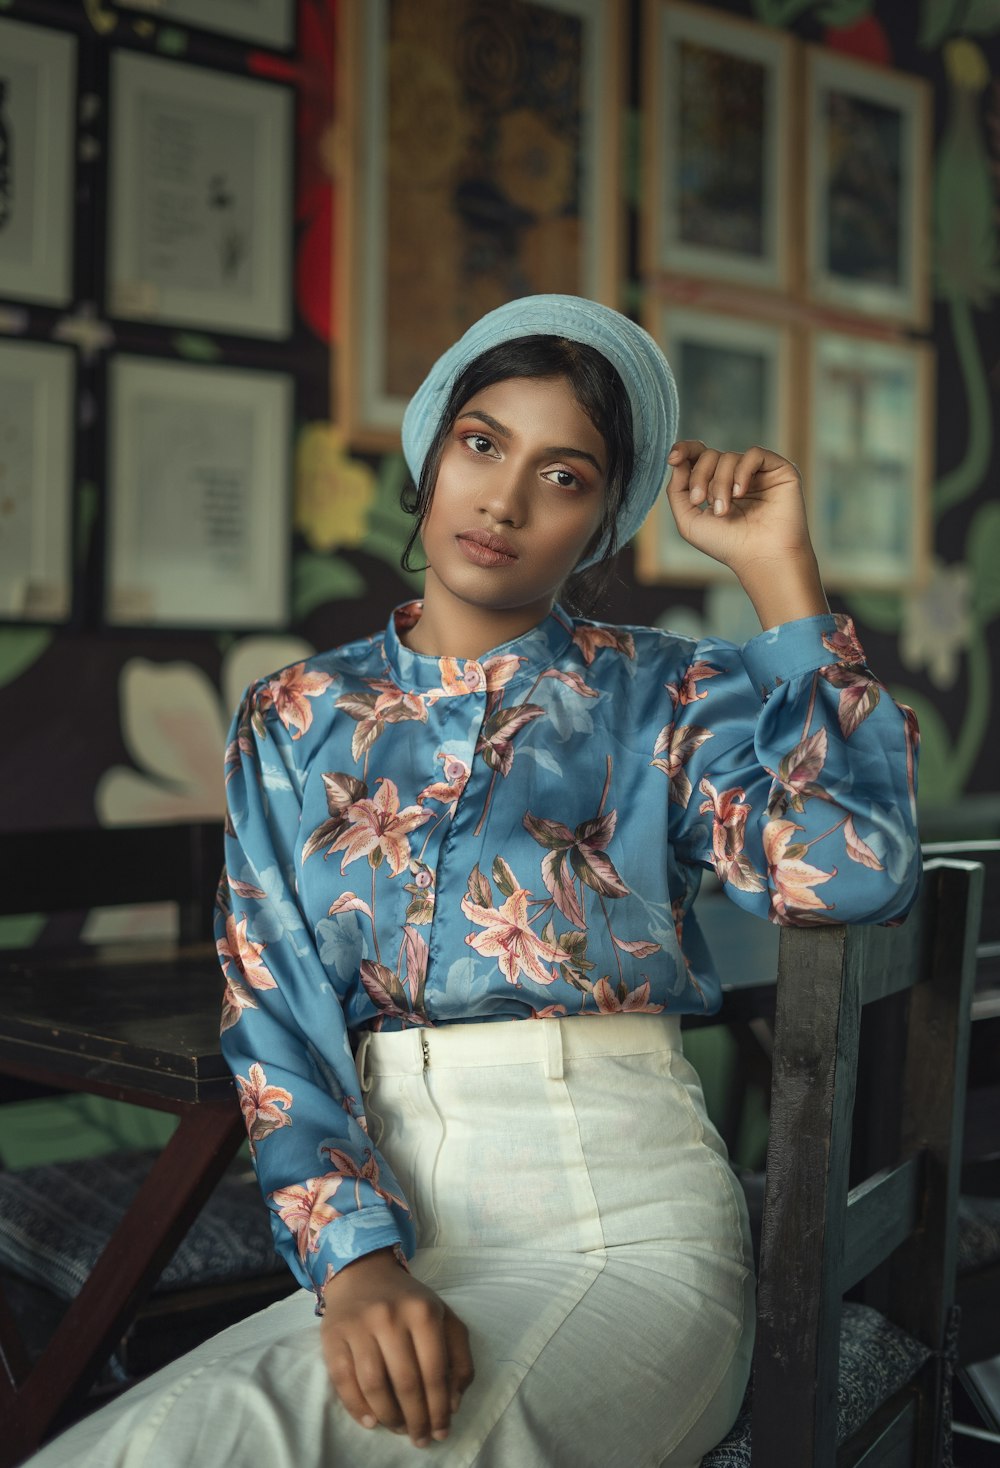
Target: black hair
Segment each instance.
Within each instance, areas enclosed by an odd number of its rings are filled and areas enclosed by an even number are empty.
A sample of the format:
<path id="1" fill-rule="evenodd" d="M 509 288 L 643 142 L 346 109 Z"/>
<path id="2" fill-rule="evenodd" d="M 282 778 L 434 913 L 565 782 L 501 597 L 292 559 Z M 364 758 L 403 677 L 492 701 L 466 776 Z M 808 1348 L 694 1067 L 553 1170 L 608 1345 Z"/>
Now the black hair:
<path id="1" fill-rule="evenodd" d="M 601 353 L 588 345 L 553 335 L 529 335 L 498 344 L 475 359 L 457 376 L 415 485 L 411 478 L 402 489 L 401 504 L 416 519 L 400 560 L 404 568 L 411 571 L 410 557 L 429 507 L 446 438 L 465 404 L 483 390 L 499 382 L 515 378 L 564 378 L 604 441 L 607 457 L 604 508 L 601 523 L 583 557 L 607 540 L 601 559 L 591 567 L 570 577 L 563 595 L 574 611 L 591 611 L 605 592 L 613 572 L 619 512 L 626 503 L 634 465 L 634 443 L 631 406 L 619 373 Z"/>

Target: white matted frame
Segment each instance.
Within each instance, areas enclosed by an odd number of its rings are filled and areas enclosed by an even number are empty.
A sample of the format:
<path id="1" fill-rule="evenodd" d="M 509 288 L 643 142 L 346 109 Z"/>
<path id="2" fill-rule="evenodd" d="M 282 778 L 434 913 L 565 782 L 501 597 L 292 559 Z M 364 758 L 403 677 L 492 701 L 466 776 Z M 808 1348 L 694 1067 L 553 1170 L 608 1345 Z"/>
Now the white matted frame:
<path id="1" fill-rule="evenodd" d="M 931 537 L 930 484 L 933 462 L 933 349 L 920 343 L 874 339 L 851 333 L 817 330 L 810 333 L 808 349 L 809 405 L 804 416 L 809 428 L 803 467 L 812 536 L 824 581 L 832 587 L 902 590 L 921 585 L 927 575 Z"/>
<path id="2" fill-rule="evenodd" d="M 73 484 L 75 404 L 75 355 L 72 348 L 20 341 L 0 340 L 0 616 L 3 620 L 66 622 L 72 605 Z"/>
<path id="3" fill-rule="evenodd" d="M 712 447 L 741 451 L 758 443 L 795 458 L 793 399 L 795 343 L 791 329 L 771 322 L 685 307 L 666 305 L 650 309 L 645 324 L 668 355 L 677 381 L 680 410 L 679 437 L 701 439 Z M 664 494 L 647 518 L 636 542 L 635 575 L 642 582 L 672 582 L 693 585 L 732 580 L 729 569 L 681 539 Z"/>
<path id="4" fill-rule="evenodd" d="M 294 43 L 295 31 L 294 0 L 116 0 L 119 7 L 142 11 L 171 22 L 188 22 L 202 29 L 282 50 L 290 49 Z"/>
<path id="5" fill-rule="evenodd" d="M 291 329 L 292 94 L 289 88 L 121 50 L 112 52 L 111 191 L 108 309 L 115 316 L 180 324 L 259 337 L 285 338 Z"/>
<path id="6" fill-rule="evenodd" d="M 931 91 L 928 81 L 816 47 L 808 47 L 806 75 L 806 287 L 813 302 L 923 329 L 931 319 L 928 263 Z"/>
<path id="7" fill-rule="evenodd" d="M 649 278 L 663 272 L 704 277 L 759 289 L 785 291 L 792 287 L 796 263 L 791 252 L 795 232 L 790 226 L 794 93 L 792 74 L 795 41 L 781 32 L 702 7 L 663 0 L 644 0 L 645 52 L 643 63 L 643 195 L 641 237 L 644 274 Z"/>
<path id="8" fill-rule="evenodd" d="M 456 26 L 453 7 L 433 0 L 344 0 L 341 87 L 352 123 L 344 198 L 337 252 L 337 282 L 341 335 L 335 366 L 335 415 L 355 445 L 373 449 L 397 449 L 404 406 L 436 358 L 486 311 L 518 296 L 549 291 L 579 294 L 617 305 L 624 230 L 620 156 L 628 7 L 613 0 L 518 0 L 472 13 Z"/>
<path id="9" fill-rule="evenodd" d="M 114 626 L 283 627 L 288 615 L 288 517 L 293 391 L 290 375 L 199 366 L 120 355 L 109 366 L 108 526 L 105 620 Z"/>
<path id="10" fill-rule="evenodd" d="M 0 17 L 0 296 L 59 307 L 69 303 L 73 290 L 73 223 L 77 40 L 70 34 Z"/>

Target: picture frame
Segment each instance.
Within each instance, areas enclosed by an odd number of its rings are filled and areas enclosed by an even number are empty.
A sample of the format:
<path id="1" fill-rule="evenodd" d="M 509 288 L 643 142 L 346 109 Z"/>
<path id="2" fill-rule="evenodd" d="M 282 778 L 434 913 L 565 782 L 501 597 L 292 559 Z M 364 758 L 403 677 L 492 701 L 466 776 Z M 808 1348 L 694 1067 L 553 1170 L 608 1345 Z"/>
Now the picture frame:
<path id="1" fill-rule="evenodd" d="M 288 51 L 295 44 L 295 0 L 213 0 L 207 5 L 204 0 L 117 0 L 118 8 L 141 11 L 171 23 L 189 23 L 201 29 L 232 37 L 237 40 L 266 46 L 270 49 Z"/>
<path id="2" fill-rule="evenodd" d="M 289 502 L 293 395 L 292 374 L 196 365 L 118 353 L 109 363 L 108 494 L 105 620 L 111 626 L 234 628 L 278 628 L 287 622 L 289 595 Z"/>
<path id="3" fill-rule="evenodd" d="M 0 338 L 0 604 L 0 620 L 63 623 L 70 619 L 73 596 L 73 527 L 76 357 L 72 347 Z"/>
<path id="4" fill-rule="evenodd" d="M 111 129 L 108 312 L 113 316 L 275 339 L 285 339 L 291 331 L 292 129 L 293 105 L 291 88 L 116 48 L 111 55 Z"/>
<path id="5" fill-rule="evenodd" d="M 511 0 L 502 7 L 481 7 L 459 28 L 445 0 L 344 0 L 341 87 L 350 121 L 335 275 L 341 333 L 334 365 L 334 415 L 355 447 L 397 450 L 404 406 L 436 358 L 486 311 L 521 295 L 549 291 L 584 295 L 614 306 L 618 298 L 624 227 L 620 161 L 628 7 L 606 0 Z"/>
<path id="6" fill-rule="evenodd" d="M 809 402 L 803 417 L 809 426 L 803 464 L 812 537 L 825 583 L 835 589 L 909 590 L 922 584 L 928 575 L 932 532 L 930 493 L 933 466 L 934 350 L 924 343 L 868 337 L 850 331 L 814 330 L 809 334 L 807 375 Z"/>
<path id="7" fill-rule="evenodd" d="M 76 98 L 77 94 L 77 37 L 67 32 L 0 17 L 0 298 L 60 307 L 70 303 L 73 293 Z"/>
<path id="8" fill-rule="evenodd" d="M 647 311 L 646 326 L 668 355 L 677 382 L 680 411 L 680 437 L 701 439 L 714 447 L 739 450 L 761 443 L 793 459 L 799 454 L 795 431 L 794 390 L 797 354 L 795 336 L 788 326 L 757 318 L 723 314 L 692 307 L 661 305 Z M 699 586 L 732 579 L 729 569 L 681 539 L 665 495 L 661 495 L 636 538 L 635 579 L 645 583 L 670 582 Z"/>
<path id="9" fill-rule="evenodd" d="M 666 0 L 644 0 L 645 47 L 641 80 L 643 126 L 640 240 L 643 272 L 648 281 L 663 273 L 701 277 L 768 291 L 790 291 L 799 268 L 792 251 L 796 231 L 790 227 L 795 129 L 794 40 L 780 31 L 703 7 Z"/>
<path id="10" fill-rule="evenodd" d="M 920 329 L 930 323 L 929 240 L 930 236 L 931 86 L 926 80 L 810 45 L 806 63 L 806 291 L 815 304 Z"/>

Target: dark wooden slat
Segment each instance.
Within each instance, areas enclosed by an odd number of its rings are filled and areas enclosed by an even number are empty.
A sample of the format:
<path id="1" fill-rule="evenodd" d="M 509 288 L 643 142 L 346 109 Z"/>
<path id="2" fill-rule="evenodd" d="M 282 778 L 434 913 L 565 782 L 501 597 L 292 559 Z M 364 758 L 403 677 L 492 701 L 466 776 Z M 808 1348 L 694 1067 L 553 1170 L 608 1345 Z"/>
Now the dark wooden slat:
<path id="1" fill-rule="evenodd" d="M 895 1167 L 883 1169 L 852 1190 L 848 1195 L 844 1250 L 840 1287 L 843 1293 L 885 1260 L 916 1226 L 921 1165 L 918 1157 L 912 1157 Z"/>
<path id="2" fill-rule="evenodd" d="M 812 1468 L 835 1468 L 836 1394 L 839 1355 L 840 1295 L 823 1260 L 839 1260 L 843 1239 L 843 1203 L 847 1190 L 847 1149 L 830 1147 L 833 1130 L 850 1129 L 860 1017 L 860 971 L 849 955 L 863 929 L 783 929 L 779 961 L 771 1121 L 762 1244 L 754 1373 L 753 1468 L 784 1463 L 809 1463 Z M 781 1402 L 781 1412 L 766 1412 L 761 1404 Z M 801 1248 L 803 1229 L 810 1242 L 808 1250 Z"/>
<path id="3" fill-rule="evenodd" d="M 188 1228 L 243 1140 L 245 1130 L 238 1110 L 233 1104 L 202 1105 L 185 1109 L 178 1128 L 142 1184 L 130 1208 L 43 1353 L 19 1388 L 15 1405 L 7 1410 L 6 1431 L 0 1441 L 0 1468 L 6 1468 L 37 1447 L 57 1415 L 85 1394 L 136 1308 L 162 1272 L 184 1231 Z"/>
<path id="4" fill-rule="evenodd" d="M 222 822 L 208 822 L 136 827 L 93 828 L 8 834 L 4 839 L 10 859 L 5 862 L 5 879 L 0 892 L 0 914 L 71 911 L 97 906 L 176 900 L 181 906 L 185 936 L 206 935 L 210 928 L 212 902 L 223 863 Z"/>
<path id="5" fill-rule="evenodd" d="M 943 1344 L 955 1286 L 957 1238 L 956 1223 L 960 1170 L 963 1109 L 958 1099 L 965 1095 L 969 1042 L 969 1015 L 975 975 L 975 935 L 978 931 L 983 887 L 983 869 L 975 864 L 930 862 L 925 869 L 925 882 L 936 887 L 937 920 L 930 945 L 929 980 L 912 991 L 909 1018 L 913 1042 L 908 1045 L 903 1081 L 903 1115 L 908 1119 L 901 1140 L 904 1154 L 923 1148 L 926 1158 L 922 1227 L 893 1257 L 890 1275 L 890 1316 L 906 1330 L 939 1350 Z M 914 1278 L 926 1282 L 918 1292 L 911 1287 Z"/>
<path id="6" fill-rule="evenodd" d="M 912 1390 L 906 1389 L 877 1410 L 865 1425 L 837 1455 L 837 1468 L 894 1468 L 912 1468 L 919 1414 L 916 1398 Z"/>

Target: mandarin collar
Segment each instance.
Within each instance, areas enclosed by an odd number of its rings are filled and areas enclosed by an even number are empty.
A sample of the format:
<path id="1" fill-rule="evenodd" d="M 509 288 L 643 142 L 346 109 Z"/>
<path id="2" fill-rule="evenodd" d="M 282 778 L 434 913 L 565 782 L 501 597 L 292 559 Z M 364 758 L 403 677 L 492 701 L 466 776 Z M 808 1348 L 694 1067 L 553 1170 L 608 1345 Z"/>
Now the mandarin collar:
<path id="1" fill-rule="evenodd" d="M 560 605 L 556 604 L 551 613 L 532 629 L 483 653 L 478 660 L 461 660 L 414 652 L 401 641 L 400 634 L 419 621 L 423 601 L 417 600 L 399 605 L 391 615 L 383 640 L 382 654 L 393 682 L 402 689 L 423 692 L 433 691 L 455 695 L 486 691 L 489 669 L 484 666 L 494 659 L 516 657 L 519 661 L 516 671 L 503 679 L 513 687 L 524 681 L 532 681 L 555 662 L 572 641 L 574 624 Z"/>

